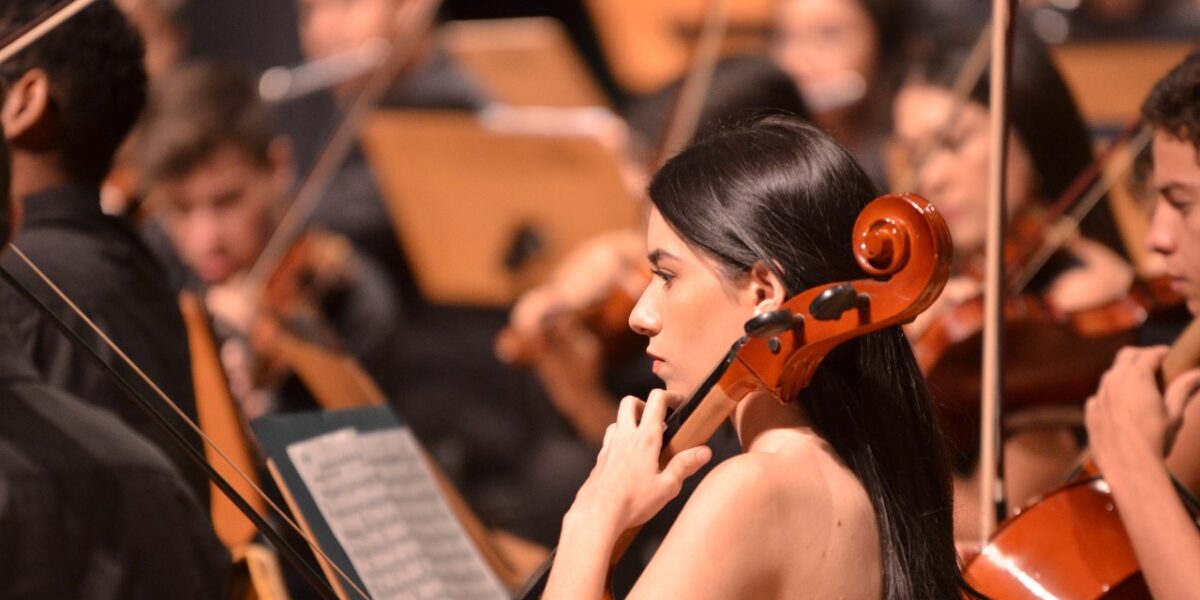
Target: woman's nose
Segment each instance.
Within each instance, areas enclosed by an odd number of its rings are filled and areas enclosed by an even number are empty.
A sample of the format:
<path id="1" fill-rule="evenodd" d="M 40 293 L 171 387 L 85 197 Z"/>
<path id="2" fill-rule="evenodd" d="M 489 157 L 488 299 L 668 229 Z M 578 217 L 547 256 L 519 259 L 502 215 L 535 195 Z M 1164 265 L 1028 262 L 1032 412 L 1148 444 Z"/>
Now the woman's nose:
<path id="1" fill-rule="evenodd" d="M 629 316 L 629 325 L 632 330 L 639 334 L 649 337 L 656 335 L 661 329 L 661 317 L 655 299 L 655 286 L 653 282 L 642 294 Z"/>

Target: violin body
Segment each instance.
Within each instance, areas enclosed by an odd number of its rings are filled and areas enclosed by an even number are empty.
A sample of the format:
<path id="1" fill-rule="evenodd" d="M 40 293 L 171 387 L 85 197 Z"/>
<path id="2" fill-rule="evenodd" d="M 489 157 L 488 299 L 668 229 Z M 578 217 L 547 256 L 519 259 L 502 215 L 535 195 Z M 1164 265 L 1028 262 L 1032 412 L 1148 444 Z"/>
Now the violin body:
<path id="1" fill-rule="evenodd" d="M 1004 307 L 1004 359 L 1005 369 L 1003 394 L 1006 410 L 1014 412 L 1034 407 L 1081 407 L 1094 390 L 1119 348 L 1135 343 L 1138 328 L 1149 320 L 1183 303 L 1163 279 L 1137 281 L 1124 296 L 1094 307 L 1072 312 L 1061 311 L 1044 299 L 1030 294 L 1006 297 Z M 979 392 L 981 385 L 982 336 L 984 317 L 982 297 L 966 301 L 933 322 L 913 343 L 914 353 L 936 400 L 942 427 L 953 448 L 965 453 L 975 452 L 979 442 Z"/>
<path id="2" fill-rule="evenodd" d="M 1144 322 L 1148 313 L 1142 304 L 1128 297 L 1085 311 L 1068 314 L 1060 313 L 1041 299 L 1030 295 L 1008 297 L 1005 302 L 1004 355 L 1005 372 L 1003 394 L 1006 409 L 1012 411 L 1041 406 L 1082 406 L 1111 362 L 1111 357 L 1121 348 L 1134 342 L 1136 326 Z M 960 305 L 931 325 L 914 344 L 914 352 L 934 396 L 943 429 L 953 448 L 968 454 L 978 447 L 982 349 L 984 312 L 982 299 L 976 298 Z"/>

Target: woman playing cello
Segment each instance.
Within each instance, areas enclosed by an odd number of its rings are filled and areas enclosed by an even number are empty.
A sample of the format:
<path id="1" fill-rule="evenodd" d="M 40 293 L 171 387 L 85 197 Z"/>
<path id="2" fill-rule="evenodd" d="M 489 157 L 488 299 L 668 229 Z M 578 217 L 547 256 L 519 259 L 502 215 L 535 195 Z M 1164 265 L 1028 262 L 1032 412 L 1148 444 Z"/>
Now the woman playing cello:
<path id="1" fill-rule="evenodd" d="M 963 595 L 952 543 L 948 466 L 920 373 L 901 330 L 894 326 L 846 343 L 828 355 L 802 394 L 781 400 L 766 394 L 748 396 L 731 417 L 745 452 L 719 465 L 703 480 L 631 593 L 631 597 L 746 598 L 949 598 Z M 627 396 L 607 434 L 596 465 L 565 518 L 557 559 L 546 590 L 546 598 L 600 598 L 609 557 L 620 533 L 649 519 L 711 455 L 704 446 L 681 452 L 662 470 L 657 460 L 665 410 L 695 390 L 753 315 L 777 310 L 788 297 L 819 284 L 865 277 L 847 247 L 856 216 L 874 195 L 869 179 L 843 149 L 816 128 L 780 117 L 770 117 L 713 135 L 690 146 L 664 166 L 649 187 L 653 204 L 646 236 L 654 277 L 630 317 L 631 327 L 649 338 L 648 352 L 667 390 L 651 392 L 646 402 Z"/>

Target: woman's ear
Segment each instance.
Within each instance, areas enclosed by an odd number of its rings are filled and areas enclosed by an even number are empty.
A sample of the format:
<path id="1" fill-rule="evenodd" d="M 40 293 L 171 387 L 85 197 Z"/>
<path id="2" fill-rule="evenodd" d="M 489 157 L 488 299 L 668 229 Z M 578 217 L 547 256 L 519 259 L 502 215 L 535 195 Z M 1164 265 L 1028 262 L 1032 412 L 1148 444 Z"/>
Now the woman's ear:
<path id="1" fill-rule="evenodd" d="M 756 313 L 764 313 L 779 309 L 787 298 L 786 288 L 781 278 L 763 262 L 759 261 L 753 265 L 749 273 L 749 292 L 752 296 Z"/>
<path id="2" fill-rule="evenodd" d="M 3 104 L 0 108 L 0 121 L 6 133 L 6 140 L 19 142 L 44 129 L 50 106 L 50 83 L 47 74 L 42 69 L 33 69 L 26 72 L 15 82 L 7 88 Z"/>

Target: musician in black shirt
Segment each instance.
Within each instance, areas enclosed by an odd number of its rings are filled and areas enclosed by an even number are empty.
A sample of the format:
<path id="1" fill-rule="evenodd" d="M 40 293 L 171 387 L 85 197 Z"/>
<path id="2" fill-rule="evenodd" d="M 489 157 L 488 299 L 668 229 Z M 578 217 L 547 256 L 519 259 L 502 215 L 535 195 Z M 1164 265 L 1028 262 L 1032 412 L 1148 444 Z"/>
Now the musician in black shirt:
<path id="1" fill-rule="evenodd" d="M 145 102 L 146 77 L 142 66 L 142 46 L 137 34 L 113 6 L 104 1 L 88 8 L 0 66 L 3 101 L 0 117 L 12 157 L 12 196 L 24 204 L 25 222 L 20 248 L 53 280 L 192 418 L 196 416 L 187 339 L 175 298 L 162 269 L 127 222 L 101 213 L 98 186 L 110 168 L 115 149 L 125 136 Z M 113 413 L 154 442 L 172 459 L 200 499 L 208 500 L 208 484 L 204 477 L 135 407 L 13 289 L 0 285 L 0 312 L 19 350 L 48 382 Z M 2 259 L 5 267 L 58 311 L 87 340 L 99 343 L 12 251 Z M 53 0 L 15 0 L 0 6 L 0 33 L 12 32 L 56 4 Z M 105 349 L 105 360 L 116 365 L 117 359 Z M 164 406 L 161 410 L 173 423 L 178 421 Z M 135 384 L 147 396 L 153 395 L 146 385 Z"/>
<path id="2" fill-rule="evenodd" d="M 5 328 L 0 328 L 0 540 L 0 598 L 87 598 L 96 600 L 140 598 L 219 598 L 224 596 L 231 560 L 217 540 L 202 506 L 176 469 L 156 447 L 109 412 L 89 405 L 45 383 Z M 5 144 L 0 140 L 0 247 L 6 247 L 18 212 L 9 195 L 9 163 Z"/>

